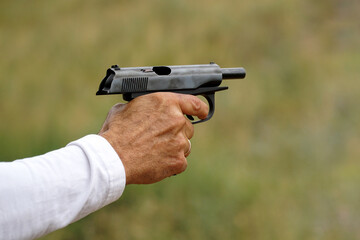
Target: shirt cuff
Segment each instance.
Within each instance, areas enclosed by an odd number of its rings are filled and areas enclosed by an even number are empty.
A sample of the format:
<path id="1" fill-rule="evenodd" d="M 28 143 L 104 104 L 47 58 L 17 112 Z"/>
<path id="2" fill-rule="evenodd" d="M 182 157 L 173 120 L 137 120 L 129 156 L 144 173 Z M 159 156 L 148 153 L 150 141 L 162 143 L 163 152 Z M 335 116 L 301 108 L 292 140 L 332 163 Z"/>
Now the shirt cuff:
<path id="1" fill-rule="evenodd" d="M 86 150 L 86 152 L 96 157 L 103 165 L 104 169 L 107 173 L 108 177 L 108 191 L 107 196 L 104 201 L 102 205 L 104 206 L 113 202 L 120 198 L 125 188 L 126 182 L 126 178 L 125 169 L 123 164 L 120 158 L 114 149 L 111 145 L 106 139 L 99 135 L 93 134 L 84 137 L 76 141 L 69 143 L 68 146 L 73 145 L 77 145 Z"/>

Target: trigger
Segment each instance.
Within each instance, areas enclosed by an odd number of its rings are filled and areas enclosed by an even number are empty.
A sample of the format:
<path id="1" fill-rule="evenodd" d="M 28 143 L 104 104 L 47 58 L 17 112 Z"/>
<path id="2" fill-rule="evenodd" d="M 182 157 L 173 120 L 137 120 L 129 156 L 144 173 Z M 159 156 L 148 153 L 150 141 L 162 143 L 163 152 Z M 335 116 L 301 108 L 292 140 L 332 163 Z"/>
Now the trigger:
<path id="1" fill-rule="evenodd" d="M 187 118 L 192 121 L 194 121 L 194 120 L 193 116 L 189 115 L 186 114 Z"/>

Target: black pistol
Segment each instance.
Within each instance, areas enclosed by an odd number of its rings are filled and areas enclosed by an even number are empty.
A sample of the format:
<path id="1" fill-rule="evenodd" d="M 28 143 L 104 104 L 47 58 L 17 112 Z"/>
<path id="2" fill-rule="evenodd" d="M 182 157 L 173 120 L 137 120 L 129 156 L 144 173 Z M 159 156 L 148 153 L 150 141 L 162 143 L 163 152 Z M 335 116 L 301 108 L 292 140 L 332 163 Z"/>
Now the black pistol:
<path id="1" fill-rule="evenodd" d="M 244 68 L 221 68 L 216 64 L 212 62 L 210 64 L 192 65 L 159 66 L 145 67 L 131 67 L 121 68 L 116 64 L 107 70 L 105 78 L 101 82 L 96 95 L 118 94 L 122 94 L 125 101 L 130 101 L 139 96 L 156 92 L 170 92 L 195 95 L 203 95 L 208 102 L 209 106 L 209 112 L 207 118 L 195 121 L 193 117 L 188 115 L 186 116 L 195 124 L 209 120 L 214 115 L 215 105 L 215 92 L 228 89 L 228 86 L 220 86 L 223 79 L 240 79 L 245 78 L 246 73 Z"/>

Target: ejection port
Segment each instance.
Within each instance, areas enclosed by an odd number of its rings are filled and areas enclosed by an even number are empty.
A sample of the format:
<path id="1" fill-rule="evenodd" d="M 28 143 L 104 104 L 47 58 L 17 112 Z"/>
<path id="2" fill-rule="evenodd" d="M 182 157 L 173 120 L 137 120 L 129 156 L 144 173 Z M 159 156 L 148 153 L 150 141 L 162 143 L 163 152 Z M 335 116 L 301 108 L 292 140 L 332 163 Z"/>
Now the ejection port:
<path id="1" fill-rule="evenodd" d="M 158 75 L 169 75 L 171 73 L 171 69 L 169 67 L 165 66 L 154 66 L 152 70 Z"/>

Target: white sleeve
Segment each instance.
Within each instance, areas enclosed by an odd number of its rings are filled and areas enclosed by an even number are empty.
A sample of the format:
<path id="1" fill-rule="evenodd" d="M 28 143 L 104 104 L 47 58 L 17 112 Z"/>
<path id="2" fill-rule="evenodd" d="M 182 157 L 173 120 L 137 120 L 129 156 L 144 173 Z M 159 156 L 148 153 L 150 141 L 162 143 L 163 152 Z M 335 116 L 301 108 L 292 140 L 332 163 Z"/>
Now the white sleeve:
<path id="1" fill-rule="evenodd" d="M 0 162 L 0 239 L 33 239 L 63 227 L 85 216 L 118 199 L 122 194 L 125 187 L 126 180 L 124 166 L 115 151 L 106 139 L 97 135 L 89 135 L 69 144 L 64 148 L 50 152 L 40 156 L 9 162 Z"/>

